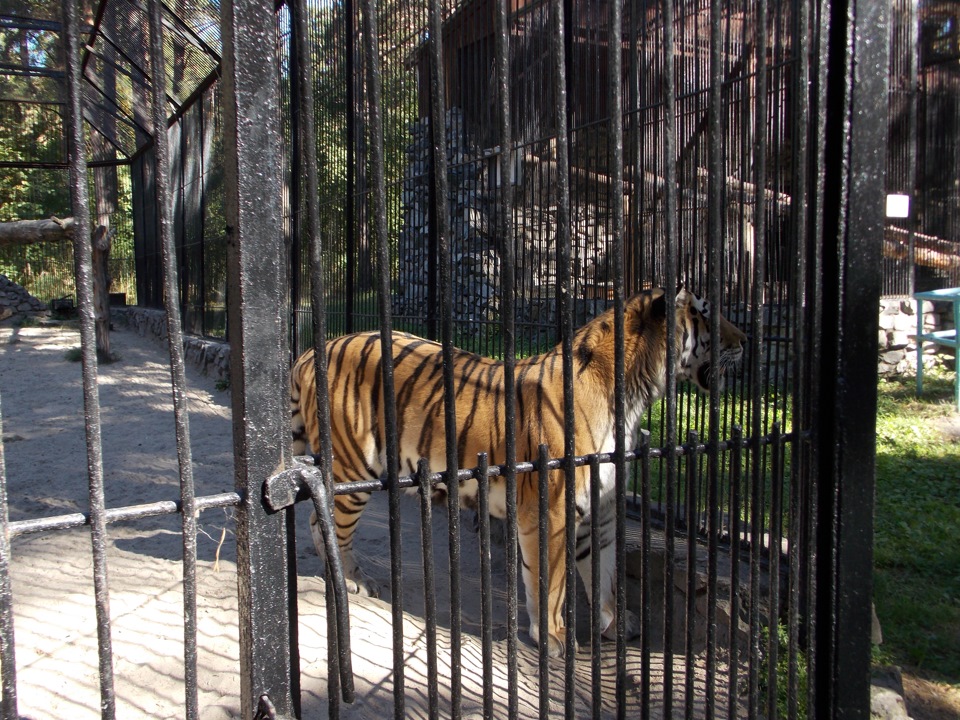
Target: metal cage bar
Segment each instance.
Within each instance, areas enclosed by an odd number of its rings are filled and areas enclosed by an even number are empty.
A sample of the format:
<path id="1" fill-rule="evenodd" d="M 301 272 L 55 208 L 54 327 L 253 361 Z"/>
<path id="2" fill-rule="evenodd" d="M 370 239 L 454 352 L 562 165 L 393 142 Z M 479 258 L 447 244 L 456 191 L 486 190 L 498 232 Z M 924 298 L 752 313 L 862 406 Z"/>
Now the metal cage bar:
<path id="1" fill-rule="evenodd" d="M 84 150 L 83 117 L 80 83 L 79 30 L 79 10 L 71 0 L 64 0 L 62 8 L 65 31 L 64 36 L 67 73 L 70 181 L 72 202 L 75 213 L 75 248 L 74 253 L 79 313 L 81 321 L 81 348 L 92 549 L 99 658 L 101 713 L 104 720 L 112 719 L 116 713 L 107 564 L 100 411 L 99 402 L 93 288 L 92 247 L 87 241 L 90 236 L 89 204 L 87 182 L 87 168 Z"/>
<path id="2" fill-rule="evenodd" d="M 225 198 L 228 241 L 228 323 L 232 346 L 230 383 L 234 417 L 235 483 L 242 500 L 237 519 L 237 552 L 240 613 L 241 708 L 244 717 L 252 717 L 263 695 L 267 695 L 279 714 L 293 715 L 291 668 L 298 668 L 297 648 L 290 646 L 290 629 L 297 619 L 289 597 L 289 573 L 296 572 L 292 554 L 287 547 L 288 525 L 293 522 L 293 509 L 269 514 L 261 501 L 263 482 L 290 461 L 288 415 L 284 399 L 287 392 L 287 354 L 284 350 L 285 253 L 279 231 L 282 226 L 280 173 L 279 92 L 273 4 L 259 0 L 227 1 L 220 6 L 223 43 Z M 247 110 L 257 106 L 262 122 L 247 123 Z"/>
<path id="3" fill-rule="evenodd" d="M 164 57 L 162 8 L 160 0 L 153 0 L 149 6 L 150 29 L 150 66 L 153 71 L 152 97 L 154 146 L 157 171 L 156 179 L 157 215 L 162 249 L 164 298 L 168 337 L 180 485 L 183 585 L 185 716 L 191 720 L 199 717 L 197 656 L 197 517 L 186 391 L 181 308 L 177 302 L 179 283 L 172 225 L 169 181 L 170 168 L 166 116 L 166 77 Z"/>

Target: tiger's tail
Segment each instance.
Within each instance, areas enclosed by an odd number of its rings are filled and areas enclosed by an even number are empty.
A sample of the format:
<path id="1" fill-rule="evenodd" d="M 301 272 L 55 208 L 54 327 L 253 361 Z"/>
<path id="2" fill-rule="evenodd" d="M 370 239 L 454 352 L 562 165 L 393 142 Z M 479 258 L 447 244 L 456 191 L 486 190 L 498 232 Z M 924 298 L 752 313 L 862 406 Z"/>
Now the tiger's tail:
<path id="1" fill-rule="evenodd" d="M 294 456 L 306 454 L 308 446 L 306 426 L 300 403 L 301 392 L 300 375 L 300 363 L 296 363 L 292 371 L 290 379 L 290 419 L 292 442 L 292 451 Z"/>

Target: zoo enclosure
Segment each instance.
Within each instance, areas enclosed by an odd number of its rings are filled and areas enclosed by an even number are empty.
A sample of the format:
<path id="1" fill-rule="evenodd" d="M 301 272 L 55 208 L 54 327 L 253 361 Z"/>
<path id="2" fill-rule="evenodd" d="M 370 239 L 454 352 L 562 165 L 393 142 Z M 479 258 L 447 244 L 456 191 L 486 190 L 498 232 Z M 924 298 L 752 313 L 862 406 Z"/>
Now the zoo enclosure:
<path id="1" fill-rule="evenodd" d="M 815 680 L 808 690 L 815 707 L 855 707 L 864 688 L 843 675 L 835 654 L 852 648 L 861 662 L 869 648 L 861 614 L 869 599 L 863 553 L 862 534 L 869 536 L 869 507 L 836 504 L 835 491 L 846 497 L 848 483 L 863 482 L 866 466 L 854 462 L 870 458 L 868 435 L 851 440 L 852 453 L 836 459 L 821 449 L 834 447 L 834 436 L 864 432 L 847 424 L 847 409 L 834 393 L 833 377 L 857 377 L 864 360 L 847 351 L 863 336 L 865 308 L 830 283 L 838 270 L 834 257 L 843 256 L 846 279 L 870 297 L 878 279 L 876 245 L 868 242 L 876 220 L 848 223 L 848 202 L 862 201 L 861 207 L 873 207 L 860 193 L 879 196 L 879 173 L 861 144 L 876 141 L 878 127 L 857 124 L 863 134 L 849 140 L 833 123 L 850 111 L 843 102 L 831 106 L 830 88 L 841 88 L 851 79 L 848 59 L 822 33 L 831 8 L 805 4 L 756 8 L 728 6 L 706 22 L 708 8 L 633 5 L 618 44 L 605 15 L 595 8 L 562 8 L 574 31 L 557 36 L 549 20 L 561 7 L 535 5 L 515 11 L 511 21 L 521 28 L 510 35 L 521 71 L 507 74 L 531 79 L 517 89 L 518 100 L 483 94 L 470 80 L 496 58 L 503 29 L 493 34 L 494 52 L 449 50 L 447 97 L 462 96 L 478 107 L 461 109 L 462 122 L 446 107 L 433 112 L 432 128 L 445 127 L 434 144 L 445 148 L 447 125 L 456 142 L 476 143 L 482 159 L 432 157 L 409 175 L 399 166 L 380 187 L 370 179 L 385 170 L 384 157 L 350 187 L 350 168 L 367 168 L 380 136 L 361 118 L 370 107 L 391 115 L 383 101 L 370 97 L 375 81 L 358 79 L 370 70 L 368 46 L 363 52 L 346 42 L 363 23 L 350 7 L 326 26 L 341 29 L 343 65 L 355 64 L 339 86 L 355 116 L 342 125 L 343 135 L 356 141 L 332 146 L 346 150 L 340 201 L 318 207 L 318 228 L 344 228 L 377 262 L 360 263 L 345 272 L 346 282 L 369 283 L 369 297 L 380 299 L 378 326 L 388 326 L 393 315 L 398 322 L 421 322 L 420 308 L 448 309 L 425 319 L 435 325 L 459 319 L 466 339 L 491 335 L 479 331 L 490 319 L 504 324 L 504 338 L 516 331 L 520 351 L 550 341 L 523 333 L 528 311 L 556 338 L 597 308 L 648 282 L 672 286 L 678 278 L 707 290 L 715 306 L 750 329 L 749 364 L 731 387 L 742 403 L 708 402 L 692 394 L 670 395 L 660 414 L 650 417 L 659 444 L 638 454 L 639 474 L 646 459 L 664 480 L 662 510 L 668 538 L 697 526 L 711 542 L 709 556 L 716 558 L 722 536 L 736 546 L 746 529 L 731 511 L 726 527 L 718 515 L 721 492 L 732 501 L 749 475 L 751 573 L 759 572 L 761 553 L 780 563 L 780 533 L 790 534 L 788 546 L 809 552 L 791 552 L 785 616 L 789 619 L 788 653 L 794 664 L 803 661 Z M 240 114 L 253 108 L 254 89 L 278 87 L 267 108 L 279 117 L 286 96 L 280 94 L 281 63 L 223 68 L 230 87 L 225 135 L 227 221 L 241 252 L 226 264 L 234 273 L 228 295 L 237 362 L 234 394 L 238 413 L 262 406 L 272 442 L 244 427 L 235 438 L 247 462 L 238 468 L 240 491 L 223 502 L 244 504 L 240 515 L 242 542 L 250 542 L 246 582 L 267 607 L 254 609 L 240 630 L 245 642 L 261 637 L 258 617 L 289 613 L 288 598 L 277 597 L 276 578 L 266 569 L 283 535 L 279 516 L 266 516 L 256 501 L 286 436 L 282 398 L 287 327 L 301 328 L 270 309 L 286 305 L 283 264 L 262 264 L 281 249 L 282 208 L 280 159 L 289 154 L 273 143 L 300 133 L 246 138 Z M 389 212 L 407 211 L 403 251 L 416 253 L 420 242 L 437 243 L 435 272 L 451 291 L 458 282 L 472 286 L 467 294 L 488 297 L 498 291 L 493 317 L 470 318 L 475 309 L 460 306 L 430 283 L 400 272 L 395 292 L 394 269 L 422 265 L 417 260 L 392 260 L 387 236 Z M 277 650 L 254 649 L 245 668 L 245 702 L 255 702 L 261 688 L 281 688 L 272 695 L 281 708 L 295 706 L 295 677 L 280 671 L 289 667 L 296 648 L 277 642 Z M 282 8 L 278 21 L 262 5 L 226 5 L 240 13 L 233 42 L 243 43 L 239 57 L 258 57 L 263 50 L 243 33 L 258 40 L 294 37 Z M 446 221 L 434 186 L 459 172 L 467 178 L 466 204 L 457 206 L 451 224 L 472 222 L 456 263 L 453 244 L 461 240 L 435 227 Z M 632 101 L 621 116 L 584 103 L 586 78 L 614 78 Z M 530 228 L 530 235 L 547 247 L 503 243 L 495 259 L 475 247 L 479 239 L 521 235 L 483 232 L 483 227 Z M 750 703 L 759 704 L 756 688 L 762 664 L 772 662 L 759 656 L 759 611 L 754 603 L 748 652 L 741 658 L 752 688 Z M 415 94 L 416 108 L 434 109 L 439 87 L 423 80 L 425 60 L 412 61 L 421 79 Z M 882 76 L 859 78 L 851 103 L 877 103 Z M 266 160 L 276 193 L 267 207 L 257 207 L 263 175 L 256 162 Z M 415 32 L 390 52 L 422 58 L 426 51 Z M 276 361 L 266 375 L 250 355 L 249 337 Z M 362 293 L 348 293 L 343 320 L 363 318 Z M 623 64 L 623 76 L 609 72 L 611 51 L 628 48 L 634 63 Z M 510 264 L 518 281 L 494 288 L 483 268 L 499 264 L 501 276 L 511 277 Z M 453 274 L 472 250 L 480 280 Z M 335 235 L 324 235 L 326 260 L 343 257 Z M 832 185 L 848 158 L 854 168 L 849 187 Z M 469 112 L 506 102 L 496 122 Z M 846 390 L 869 402 L 873 392 L 861 381 Z M 513 186 L 489 178 L 512 178 L 516 203 L 505 203 L 501 193 Z M 712 497 L 696 489 L 703 478 L 713 499 L 696 514 L 697 498 Z M 553 310 L 556 298 L 577 297 L 590 301 Z M 701 429 L 705 447 L 694 437 L 678 440 L 684 428 Z M 676 88 L 672 73 L 657 73 L 657 68 L 675 66 L 685 82 Z M 299 208 L 294 179 L 305 169 L 291 170 L 291 207 Z M 300 233 L 301 215 L 287 216 L 290 234 Z M 734 425 L 750 429 L 747 443 L 735 441 Z M 835 16 L 831 30 L 842 37 L 850 28 Z M 168 313 L 180 317 L 183 290 L 166 293 L 181 300 Z M 795 92 L 804 77 L 816 90 L 811 95 Z M 551 119 L 549 111 L 566 94 L 564 112 Z M 835 65 L 806 64 L 805 58 L 831 58 Z M 722 681 L 736 684 L 737 659 Z M 798 677 L 790 676 L 790 696 L 798 701 Z M 517 129 L 517 141 L 505 134 L 506 118 Z M 480 345 L 509 357 L 517 350 Z M 547 280 L 533 276 L 534 268 L 546 266 Z M 833 421 L 814 433 L 813 419 Z M 448 28 L 457 28 L 457 13 L 449 13 Z M 801 592 L 816 580 L 821 593 Z M 779 605 L 779 587 L 766 601 Z M 517 162 L 496 148 L 511 147 Z M 645 651 L 650 652 L 650 628 L 644 634 Z M 687 655 L 686 677 L 691 677 L 693 659 Z M 411 23 L 423 33 L 427 18 Z M 450 54 L 462 59 L 455 74 Z M 417 204 L 424 184 L 428 202 Z M 389 198 L 414 197 L 390 206 Z M 545 98 L 535 88 L 554 88 Z M 681 117 L 680 123 L 663 122 L 664 117 Z M 323 187 L 338 188 L 339 176 Z M 768 497 L 765 484 L 768 472 L 772 480 Z M 149 206 L 149 192 L 137 200 Z M 501 309 L 513 302 L 516 314 Z M 292 301 L 291 315 L 303 311 Z M 645 528 L 652 524 L 641 507 Z"/>

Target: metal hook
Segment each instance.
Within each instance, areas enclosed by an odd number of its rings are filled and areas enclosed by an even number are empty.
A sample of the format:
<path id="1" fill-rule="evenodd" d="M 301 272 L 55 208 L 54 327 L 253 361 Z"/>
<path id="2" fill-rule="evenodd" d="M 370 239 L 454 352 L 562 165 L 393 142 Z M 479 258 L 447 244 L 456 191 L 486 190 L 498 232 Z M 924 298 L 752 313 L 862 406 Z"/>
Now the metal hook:
<path id="1" fill-rule="evenodd" d="M 336 624 L 342 700 L 346 703 L 352 703 L 354 699 L 354 687 L 351 658 L 348 601 L 348 593 L 332 515 L 330 511 L 330 496 L 320 468 L 307 463 L 305 457 L 294 458 L 295 466 L 269 478 L 264 484 L 264 500 L 271 510 L 278 511 L 308 497 L 312 499 L 324 540 L 328 573 L 328 582 L 332 585 L 336 609 Z"/>

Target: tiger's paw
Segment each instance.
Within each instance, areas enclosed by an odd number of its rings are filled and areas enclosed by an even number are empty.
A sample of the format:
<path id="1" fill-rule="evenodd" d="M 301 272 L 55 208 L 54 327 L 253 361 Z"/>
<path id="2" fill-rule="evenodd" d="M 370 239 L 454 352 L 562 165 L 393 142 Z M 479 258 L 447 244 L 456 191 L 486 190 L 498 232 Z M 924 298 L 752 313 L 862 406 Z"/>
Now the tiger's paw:
<path id="1" fill-rule="evenodd" d="M 566 644 L 566 632 L 565 628 L 560 628 L 557 634 L 548 634 L 547 643 L 547 655 L 551 658 L 560 658 L 565 656 Z M 539 626 L 532 623 L 530 626 L 529 633 L 534 643 L 539 647 L 540 645 L 539 630 Z"/>
<path id="2" fill-rule="evenodd" d="M 346 577 L 346 587 L 348 592 L 363 597 L 379 598 L 380 594 L 378 584 L 357 568 L 355 571 Z"/>
<path id="3" fill-rule="evenodd" d="M 640 621 L 637 615 L 628 610 L 625 613 L 625 639 L 630 640 L 639 637 L 641 629 Z M 615 621 L 611 621 L 602 633 L 602 637 L 607 640 L 615 640 L 617 636 L 617 625 Z"/>

